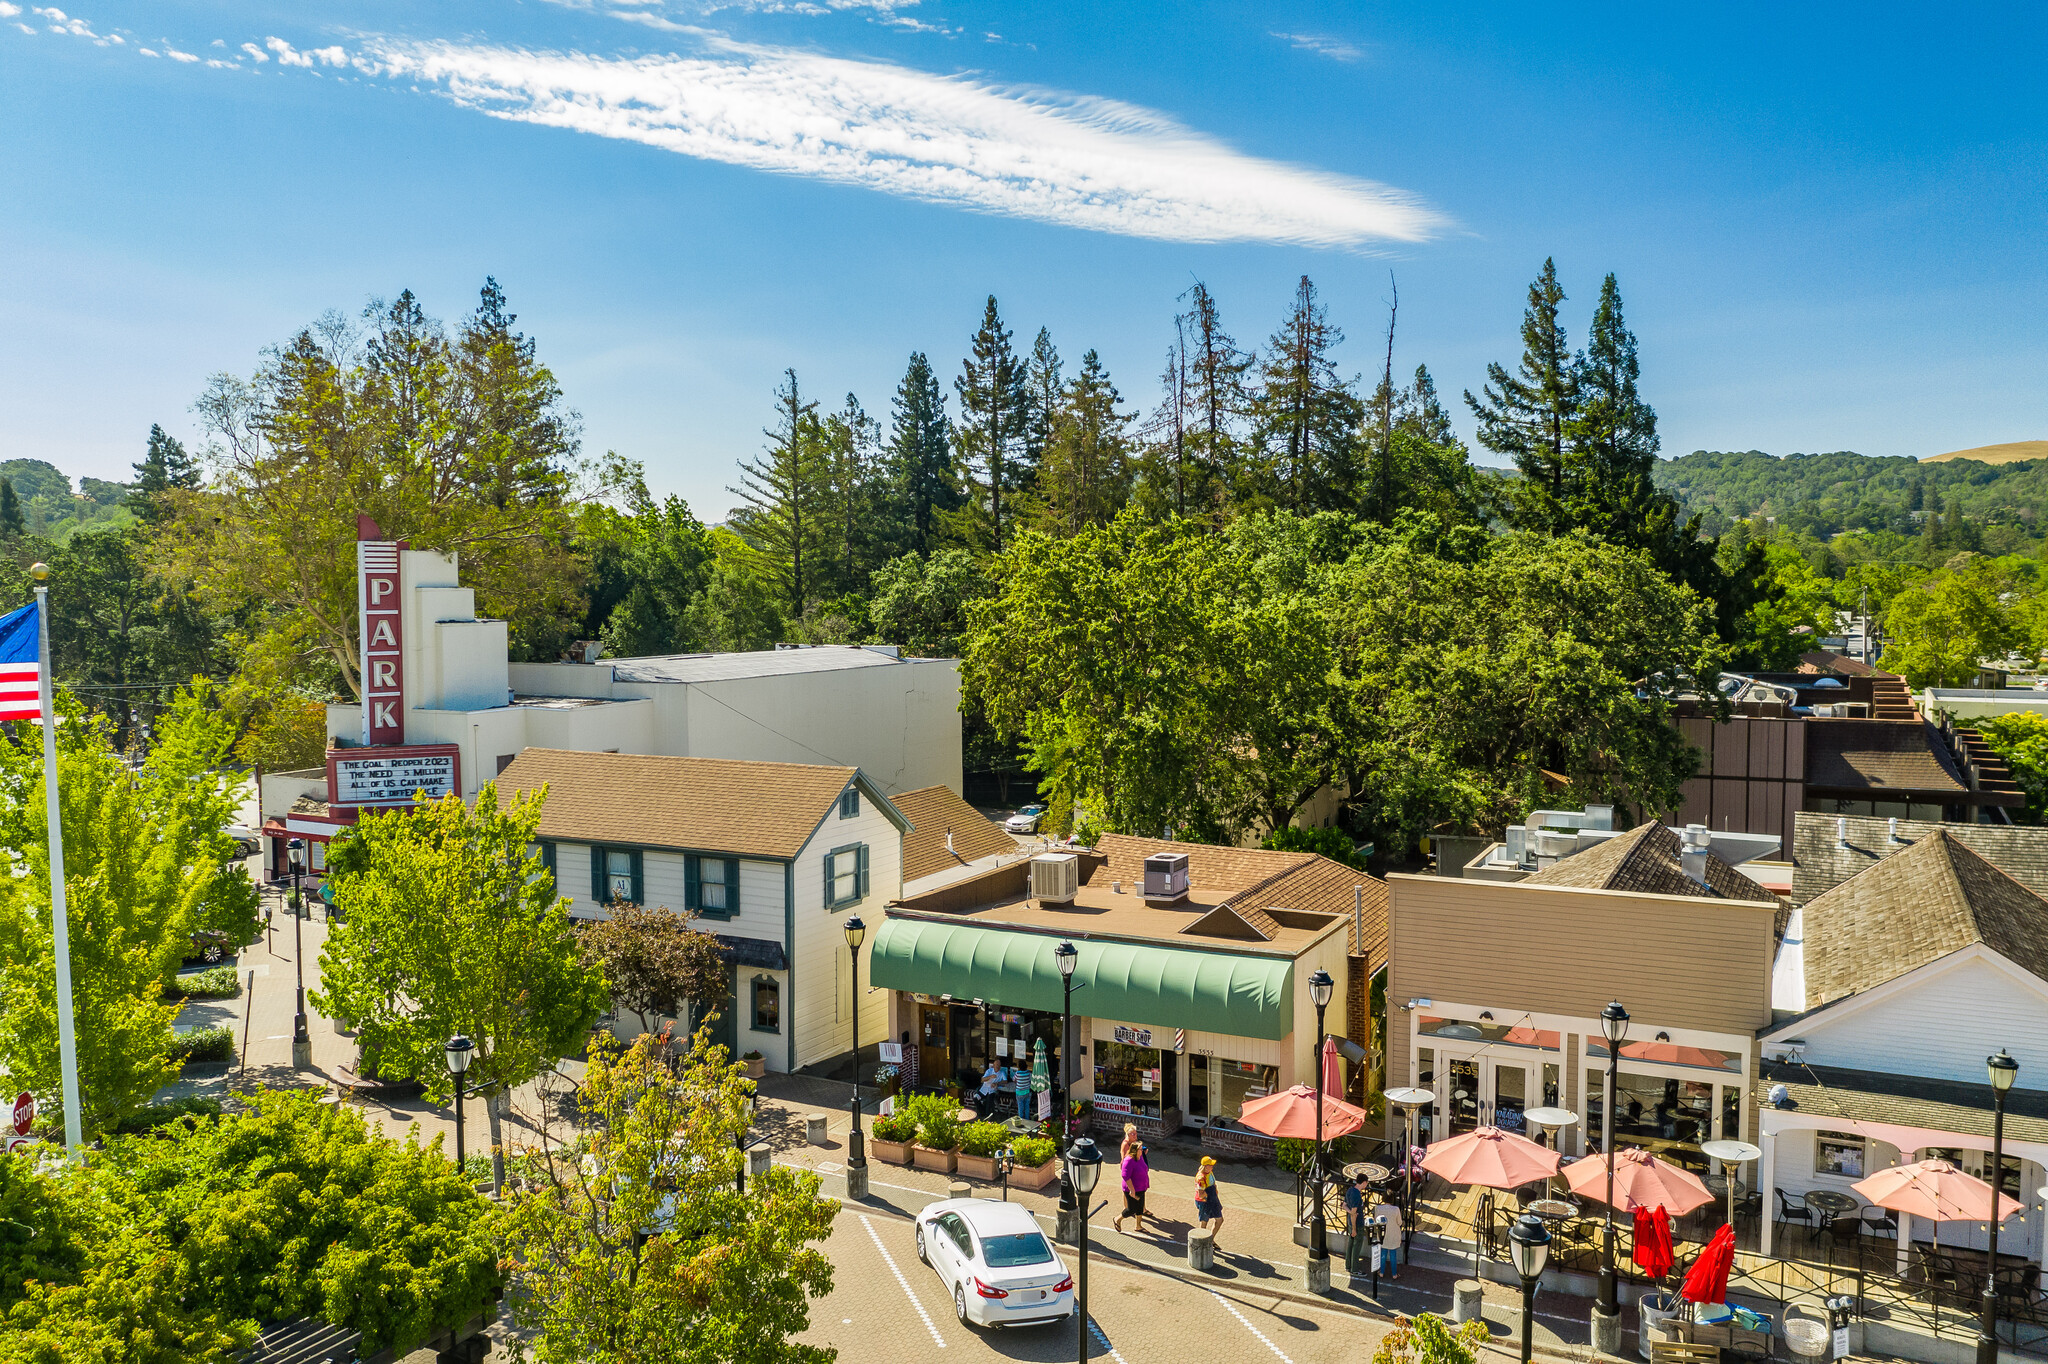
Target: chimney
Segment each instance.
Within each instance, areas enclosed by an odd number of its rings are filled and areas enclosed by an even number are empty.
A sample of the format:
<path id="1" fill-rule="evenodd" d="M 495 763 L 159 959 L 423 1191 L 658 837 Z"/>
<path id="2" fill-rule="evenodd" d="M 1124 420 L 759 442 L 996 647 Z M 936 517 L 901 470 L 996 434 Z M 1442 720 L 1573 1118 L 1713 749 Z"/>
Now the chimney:
<path id="1" fill-rule="evenodd" d="M 1363 892 L 1362 885 L 1354 886 L 1354 943 L 1357 955 L 1365 952 L 1364 944 L 1362 899 Z"/>
<path id="2" fill-rule="evenodd" d="M 1681 835 L 1681 869 L 1687 878 L 1702 886 L 1708 885 L 1706 872 L 1710 835 L 1705 825 L 1696 823 L 1687 825 Z"/>

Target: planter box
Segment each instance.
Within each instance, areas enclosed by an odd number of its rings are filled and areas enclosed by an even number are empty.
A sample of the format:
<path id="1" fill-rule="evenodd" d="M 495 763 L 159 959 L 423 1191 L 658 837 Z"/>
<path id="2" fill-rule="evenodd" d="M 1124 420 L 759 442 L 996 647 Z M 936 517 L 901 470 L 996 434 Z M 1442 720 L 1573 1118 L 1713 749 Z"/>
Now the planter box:
<path id="1" fill-rule="evenodd" d="M 1056 1157 L 1037 1167 L 1018 1166 L 1012 1169 L 1009 1179 L 1011 1187 L 1024 1190 L 1041 1189 L 1058 1181 L 1060 1160 Z"/>
<path id="2" fill-rule="evenodd" d="M 890 1141 L 879 1138 L 870 1138 L 868 1144 L 870 1152 L 875 1160 L 902 1166 L 911 1164 L 912 1143 Z"/>
<path id="3" fill-rule="evenodd" d="M 747 1079 L 761 1079 L 765 1072 L 765 1058 L 755 1058 L 751 1060 L 742 1060 L 743 1074 Z"/>
<path id="4" fill-rule="evenodd" d="M 957 1150 L 938 1151 L 919 1145 L 913 1149 L 913 1163 L 917 1169 L 950 1174 L 956 1170 Z"/>
<path id="5" fill-rule="evenodd" d="M 957 1155 L 957 1172 L 971 1179 L 993 1182 L 998 1179 L 1000 1156 L 976 1156 L 963 1151 Z"/>

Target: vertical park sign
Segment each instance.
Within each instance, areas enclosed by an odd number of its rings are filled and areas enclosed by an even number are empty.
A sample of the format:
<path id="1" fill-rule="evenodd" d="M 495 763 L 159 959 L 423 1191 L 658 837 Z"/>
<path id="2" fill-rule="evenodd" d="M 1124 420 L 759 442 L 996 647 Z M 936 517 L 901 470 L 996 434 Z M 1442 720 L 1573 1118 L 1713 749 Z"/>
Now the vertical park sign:
<path id="1" fill-rule="evenodd" d="M 357 553 L 359 608 L 359 638 L 362 642 L 363 722 L 362 742 L 367 746 L 396 746 L 405 744 L 405 725 L 402 597 L 400 567 L 401 543 L 382 538 L 382 533 L 370 516 L 359 514 Z"/>

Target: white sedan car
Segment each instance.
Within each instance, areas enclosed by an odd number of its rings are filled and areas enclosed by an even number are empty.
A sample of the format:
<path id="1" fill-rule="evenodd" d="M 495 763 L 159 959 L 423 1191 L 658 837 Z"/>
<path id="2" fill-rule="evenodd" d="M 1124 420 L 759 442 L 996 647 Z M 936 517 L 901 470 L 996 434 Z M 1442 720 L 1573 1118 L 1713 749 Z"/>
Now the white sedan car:
<path id="1" fill-rule="evenodd" d="M 1037 832 L 1045 812 L 1043 805 L 1026 805 L 1005 821 L 1005 830 L 1010 833 L 1027 835 Z"/>
<path id="2" fill-rule="evenodd" d="M 1019 1204 L 972 1198 L 936 1202 L 919 1213 L 914 1224 L 918 1257 L 932 1268 L 951 1294 L 958 1319 L 968 1326 L 1013 1326 L 1070 1320 L 1074 1309 L 1073 1279 L 1030 1213 Z"/>

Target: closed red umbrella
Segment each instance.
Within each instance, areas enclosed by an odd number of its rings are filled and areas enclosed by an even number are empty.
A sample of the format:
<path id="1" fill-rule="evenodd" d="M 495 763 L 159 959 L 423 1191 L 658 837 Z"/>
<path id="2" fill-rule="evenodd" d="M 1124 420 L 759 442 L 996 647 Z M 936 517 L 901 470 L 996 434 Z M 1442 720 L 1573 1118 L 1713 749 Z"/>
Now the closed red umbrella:
<path id="1" fill-rule="evenodd" d="M 1322 1086 L 1325 1094 L 1342 1095 L 1345 1091 L 1340 1059 L 1335 1038 L 1325 1038 L 1322 1050 L 1321 1063 Z"/>
<path id="2" fill-rule="evenodd" d="M 1653 1212 L 1661 1266 L 1656 1276 L 1660 1280 L 1670 1273 L 1675 1264 L 1675 1250 L 1669 1213 L 1661 1204 Z"/>
<path id="3" fill-rule="evenodd" d="M 1681 1288 L 1681 1297 L 1696 1303 L 1725 1303 L 1734 1250 L 1735 1235 L 1732 1226 L 1724 1224 L 1712 1237 L 1695 1261 Z"/>
<path id="4" fill-rule="evenodd" d="M 1632 1259 L 1646 1277 L 1660 1280 L 1672 1270 L 1675 1260 L 1670 1238 L 1668 1217 L 1660 1217 L 1663 1211 L 1661 1206 L 1655 1209 L 1639 1207 L 1635 1210 Z"/>

